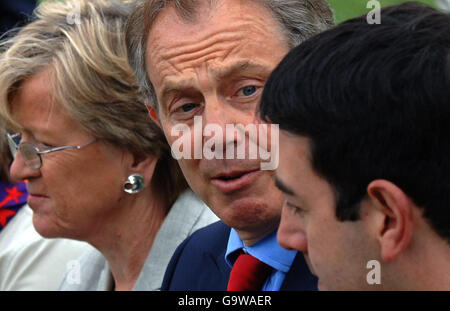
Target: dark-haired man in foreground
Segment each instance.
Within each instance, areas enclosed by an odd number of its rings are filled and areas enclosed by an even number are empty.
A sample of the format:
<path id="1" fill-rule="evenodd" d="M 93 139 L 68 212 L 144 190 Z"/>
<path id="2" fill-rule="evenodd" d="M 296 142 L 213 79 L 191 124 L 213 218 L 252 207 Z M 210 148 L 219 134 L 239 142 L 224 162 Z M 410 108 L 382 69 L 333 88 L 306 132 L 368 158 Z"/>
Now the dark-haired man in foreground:
<path id="1" fill-rule="evenodd" d="M 342 290 L 380 289 L 389 290 L 450 290 L 450 16 L 419 4 L 409 3 L 381 10 L 381 25 L 368 25 L 365 16 L 344 23 L 307 41 L 289 53 L 270 77 L 264 91 L 261 106 L 262 117 L 280 125 L 280 162 L 276 178 L 276 183 L 286 196 L 278 238 L 282 246 L 304 252 L 311 270 L 319 279 L 319 290 Z"/>

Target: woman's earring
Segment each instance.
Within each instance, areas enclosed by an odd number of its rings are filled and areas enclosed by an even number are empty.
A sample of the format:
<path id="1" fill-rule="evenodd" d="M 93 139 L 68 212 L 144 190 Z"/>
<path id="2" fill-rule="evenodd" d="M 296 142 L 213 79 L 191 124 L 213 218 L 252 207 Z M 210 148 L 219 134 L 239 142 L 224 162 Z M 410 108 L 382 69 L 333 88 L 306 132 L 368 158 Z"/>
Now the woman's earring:
<path id="1" fill-rule="evenodd" d="M 127 193 L 132 194 L 136 194 L 142 191 L 145 186 L 145 181 L 142 175 L 138 174 L 133 174 L 129 176 L 127 180 L 124 184 L 123 190 Z"/>

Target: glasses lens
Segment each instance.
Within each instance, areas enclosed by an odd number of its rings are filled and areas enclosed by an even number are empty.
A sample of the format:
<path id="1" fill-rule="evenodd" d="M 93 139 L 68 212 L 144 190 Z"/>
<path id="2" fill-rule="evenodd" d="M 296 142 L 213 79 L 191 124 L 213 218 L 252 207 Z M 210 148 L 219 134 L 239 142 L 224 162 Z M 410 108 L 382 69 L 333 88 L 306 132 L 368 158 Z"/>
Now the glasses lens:
<path id="1" fill-rule="evenodd" d="M 34 146 L 26 142 L 23 142 L 19 147 L 22 156 L 24 161 L 27 166 L 33 169 L 39 169 L 41 166 L 41 159 L 39 155 L 36 151 Z"/>
<path id="2" fill-rule="evenodd" d="M 11 154 L 13 158 L 15 158 L 17 153 L 17 145 L 14 140 L 10 135 L 6 136 L 8 137 L 8 143 Z"/>

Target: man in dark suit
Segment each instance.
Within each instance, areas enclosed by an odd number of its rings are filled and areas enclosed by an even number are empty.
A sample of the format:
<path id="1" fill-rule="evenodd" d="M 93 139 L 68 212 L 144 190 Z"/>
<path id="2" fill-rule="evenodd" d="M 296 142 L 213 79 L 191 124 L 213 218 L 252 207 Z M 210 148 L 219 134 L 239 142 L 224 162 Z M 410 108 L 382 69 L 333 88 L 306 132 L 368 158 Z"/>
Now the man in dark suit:
<path id="1" fill-rule="evenodd" d="M 302 254 L 296 251 L 283 249 L 277 242 L 276 232 L 279 224 L 283 199 L 281 192 L 274 186 L 274 172 L 277 156 L 277 128 L 268 130 L 257 116 L 259 102 L 265 82 L 271 72 L 292 47 L 333 25 L 333 14 L 325 0 L 284 0 L 274 1 L 208 0 L 196 1 L 182 0 L 166 1 L 146 0 L 140 2 L 128 22 L 126 36 L 130 61 L 142 90 L 148 97 L 150 115 L 162 128 L 190 186 L 222 221 L 197 232 L 179 247 L 169 265 L 162 290 L 200 290 L 251 289 L 255 290 L 316 289 L 316 281 L 309 272 Z M 255 158 L 250 155 L 255 144 L 259 153 Z M 261 148 L 270 153 L 270 163 L 261 152 Z M 249 281 L 245 273 L 259 278 Z"/>
<path id="2" fill-rule="evenodd" d="M 276 183 L 286 196 L 278 237 L 281 245 L 304 253 L 314 274 L 319 277 L 319 290 L 450 290 L 450 104 L 450 14 L 445 14 L 421 4 L 411 2 L 381 10 L 381 25 L 369 25 L 365 15 L 346 22 L 307 41 L 289 53 L 274 71 L 266 85 L 261 104 L 261 117 L 280 124 L 280 163 L 276 173 Z"/>
<path id="3" fill-rule="evenodd" d="M 227 289 L 231 269 L 230 265 L 224 260 L 231 228 L 227 226 L 222 222 L 218 222 L 199 230 L 181 244 L 176 251 L 168 267 L 162 287 L 163 290 L 216 290 L 218 291 Z M 296 253 L 295 259 L 289 268 L 286 276 L 279 290 L 316 290 L 317 286 L 317 278 L 311 274 L 306 264 L 302 253 Z"/>

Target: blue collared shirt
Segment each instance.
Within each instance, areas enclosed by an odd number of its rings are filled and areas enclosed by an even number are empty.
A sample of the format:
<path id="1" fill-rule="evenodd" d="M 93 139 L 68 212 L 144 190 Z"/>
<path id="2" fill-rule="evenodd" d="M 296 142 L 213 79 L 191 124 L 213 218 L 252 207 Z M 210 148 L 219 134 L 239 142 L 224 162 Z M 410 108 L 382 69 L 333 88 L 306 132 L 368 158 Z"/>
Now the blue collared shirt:
<path id="1" fill-rule="evenodd" d="M 225 258 L 228 265 L 232 267 L 238 256 L 236 252 L 242 249 L 244 252 L 249 254 L 272 267 L 274 270 L 271 275 L 266 281 L 262 289 L 264 291 L 279 291 L 284 280 L 295 258 L 297 251 L 287 250 L 283 248 L 278 244 L 276 231 L 250 247 L 246 246 L 232 227 L 229 238 Z"/>

